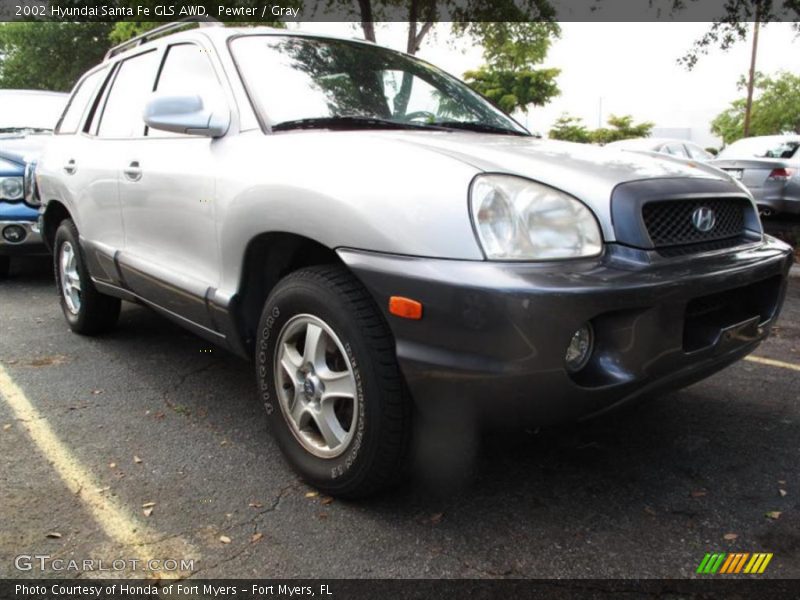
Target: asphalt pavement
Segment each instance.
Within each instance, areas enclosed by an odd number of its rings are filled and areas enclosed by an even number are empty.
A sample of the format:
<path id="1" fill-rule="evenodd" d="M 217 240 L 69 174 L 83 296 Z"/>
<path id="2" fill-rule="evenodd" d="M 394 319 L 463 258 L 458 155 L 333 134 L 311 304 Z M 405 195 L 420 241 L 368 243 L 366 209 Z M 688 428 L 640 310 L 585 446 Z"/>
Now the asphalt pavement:
<path id="1" fill-rule="evenodd" d="M 380 497 L 356 503 L 327 499 L 299 481 L 284 463 L 268 431 L 256 393 L 251 365 L 181 330 L 145 308 L 125 303 L 118 328 L 102 338 L 82 338 L 69 332 L 58 306 L 48 261 L 20 261 L 12 278 L 0 283 L 0 577 L 92 577 L 86 570 L 41 570 L 25 556 L 94 561 L 168 559 L 189 560 L 180 575 L 198 577 L 560 577 L 692 577 L 706 552 L 769 552 L 775 555 L 762 577 L 800 577 L 800 278 L 792 278 L 783 314 L 771 338 L 756 351 L 760 361 L 743 361 L 692 387 L 593 422 L 546 431 L 515 430 L 486 434 L 459 483 L 440 487 L 421 476 Z M 155 575 L 127 562 L 124 572 L 141 578 Z"/>

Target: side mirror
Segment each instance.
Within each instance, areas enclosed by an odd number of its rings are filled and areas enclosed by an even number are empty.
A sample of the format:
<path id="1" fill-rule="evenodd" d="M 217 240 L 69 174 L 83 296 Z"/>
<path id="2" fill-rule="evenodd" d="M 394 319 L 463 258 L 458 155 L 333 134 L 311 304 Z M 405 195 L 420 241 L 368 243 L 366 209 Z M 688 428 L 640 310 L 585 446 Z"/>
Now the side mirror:
<path id="1" fill-rule="evenodd" d="M 189 95 L 161 96 L 155 95 L 146 103 L 144 111 L 144 120 L 150 128 L 178 133 L 211 137 L 222 137 L 227 131 L 230 124 L 230 113 L 227 108 L 211 110 L 205 108 L 203 98 L 198 95 Z"/>

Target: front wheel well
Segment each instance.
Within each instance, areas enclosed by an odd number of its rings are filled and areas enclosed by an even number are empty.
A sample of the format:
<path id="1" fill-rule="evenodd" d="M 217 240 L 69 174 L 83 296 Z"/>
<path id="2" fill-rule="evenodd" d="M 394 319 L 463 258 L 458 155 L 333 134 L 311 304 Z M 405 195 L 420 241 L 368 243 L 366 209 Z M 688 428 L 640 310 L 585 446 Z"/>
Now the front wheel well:
<path id="1" fill-rule="evenodd" d="M 71 218 L 71 215 L 65 206 L 59 202 L 55 201 L 51 201 L 46 206 L 43 216 L 42 236 L 45 243 L 50 250 L 53 251 L 56 233 L 61 223 L 65 220 Z"/>
<path id="2" fill-rule="evenodd" d="M 291 233 L 266 233 L 257 236 L 248 244 L 243 264 L 242 279 L 239 287 L 238 318 L 242 338 L 248 350 L 253 351 L 258 324 L 266 299 L 277 283 L 287 275 L 304 267 L 331 264 L 344 264 L 333 250 L 309 238 Z"/>

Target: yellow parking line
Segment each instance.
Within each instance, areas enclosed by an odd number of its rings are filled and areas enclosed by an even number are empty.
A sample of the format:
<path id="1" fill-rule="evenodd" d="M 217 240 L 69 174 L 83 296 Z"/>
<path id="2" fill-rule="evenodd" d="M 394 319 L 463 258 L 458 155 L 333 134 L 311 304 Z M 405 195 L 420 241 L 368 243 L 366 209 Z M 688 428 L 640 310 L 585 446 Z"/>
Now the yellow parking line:
<path id="1" fill-rule="evenodd" d="M 800 365 L 784 362 L 780 361 L 751 355 L 744 358 L 746 359 L 744 360 L 752 362 L 769 366 L 783 368 L 800 372 Z"/>
<path id="2" fill-rule="evenodd" d="M 146 538 L 150 538 L 147 528 L 114 499 L 103 495 L 97 482 L 63 442 L 56 435 L 46 420 L 12 379 L 2 365 L 0 365 L 0 393 L 17 418 L 24 426 L 30 438 L 56 471 L 70 491 L 83 502 L 86 508 L 108 537 L 124 547 L 126 551 L 144 563 L 153 558 L 152 553 L 144 550 Z M 162 576 L 170 577 L 170 573 L 163 573 Z"/>

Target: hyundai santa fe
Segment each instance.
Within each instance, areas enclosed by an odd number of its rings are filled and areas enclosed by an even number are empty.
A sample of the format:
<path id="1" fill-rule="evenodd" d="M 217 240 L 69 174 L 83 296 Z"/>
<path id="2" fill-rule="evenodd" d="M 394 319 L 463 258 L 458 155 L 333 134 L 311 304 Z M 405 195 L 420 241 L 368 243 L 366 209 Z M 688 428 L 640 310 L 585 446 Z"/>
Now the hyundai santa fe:
<path id="1" fill-rule="evenodd" d="M 307 481 L 330 494 L 354 498 L 382 489 L 404 471 L 414 426 L 428 414 L 462 416 L 542 425 L 595 415 L 641 397 L 696 382 L 747 355 L 766 337 L 780 310 L 792 257 L 788 246 L 764 234 L 751 195 L 739 182 L 716 169 L 675 159 L 538 139 L 458 80 L 421 60 L 364 42 L 262 28 L 201 27 L 177 32 L 169 25 L 115 48 L 77 83 L 57 131 L 38 167 L 44 237 L 53 249 L 60 305 L 72 331 L 89 336 L 108 330 L 118 318 L 121 299 L 147 305 L 198 335 L 254 361 L 258 392 L 275 440 L 291 465 Z"/>

